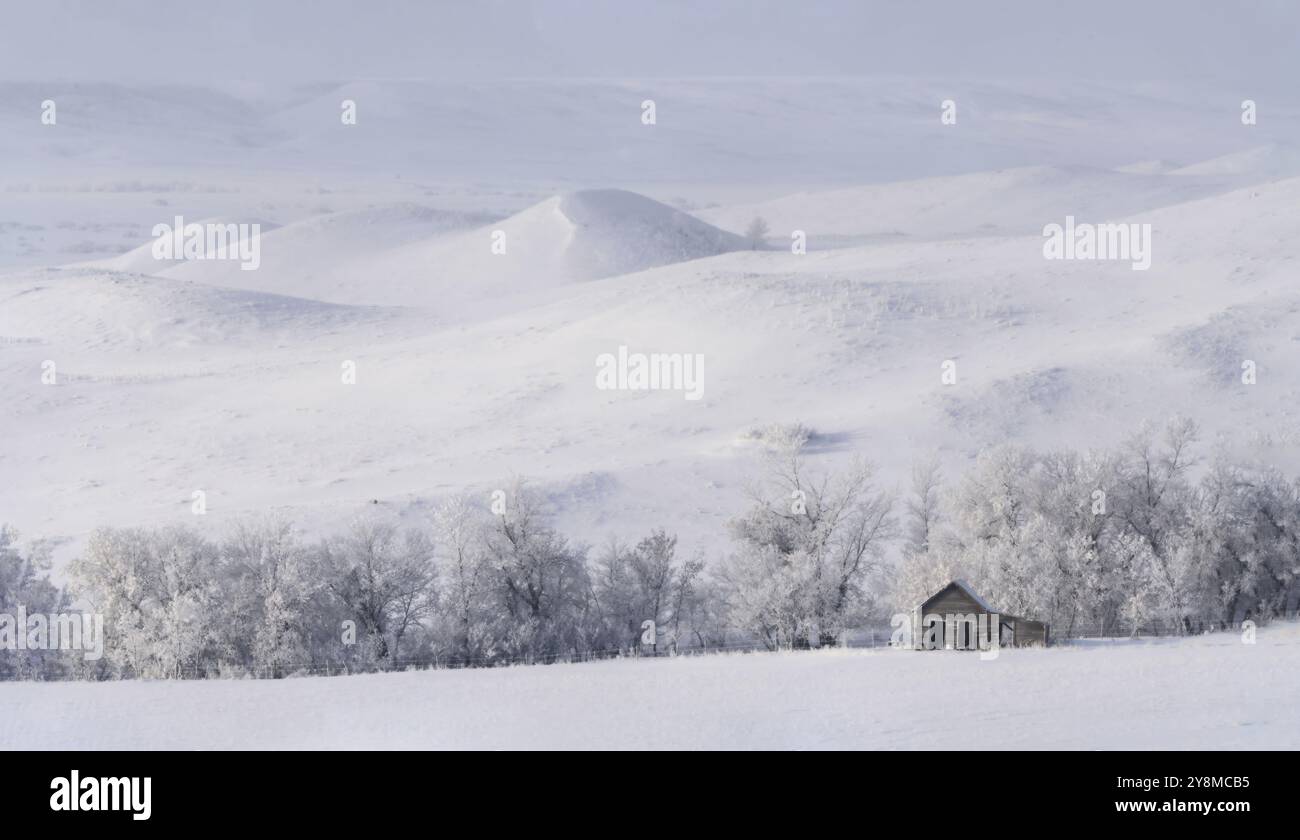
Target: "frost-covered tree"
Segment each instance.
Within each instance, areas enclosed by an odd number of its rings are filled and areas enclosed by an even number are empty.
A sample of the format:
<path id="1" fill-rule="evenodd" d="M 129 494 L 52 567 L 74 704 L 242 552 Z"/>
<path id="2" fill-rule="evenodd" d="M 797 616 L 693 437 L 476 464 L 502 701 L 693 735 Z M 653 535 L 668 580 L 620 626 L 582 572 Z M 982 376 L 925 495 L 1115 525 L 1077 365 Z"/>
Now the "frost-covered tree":
<path id="1" fill-rule="evenodd" d="M 965 570 L 976 588 L 997 599 L 997 607 L 1012 613 L 1037 614 L 1044 591 L 1051 585 L 1040 577 L 1043 571 L 1041 560 L 1048 549 L 1044 544 L 1056 537 L 1035 509 L 1036 462 L 1033 452 L 1017 447 L 1005 446 L 985 451 L 955 490 L 951 518 L 953 526 L 947 547 L 949 561 L 953 567 Z"/>
<path id="2" fill-rule="evenodd" d="M 323 574 L 328 590 L 356 623 L 361 656 L 385 667 L 392 667 L 400 657 L 402 640 L 433 610 L 436 600 L 432 544 L 426 535 L 415 530 L 401 534 L 395 523 L 374 517 L 360 517 L 354 521 L 346 533 L 324 541 L 318 551 L 318 567 Z"/>
<path id="3" fill-rule="evenodd" d="M 683 576 L 683 585 L 678 588 L 678 605 L 674 611 L 674 619 L 673 646 L 721 647 L 729 644 L 734 630 L 727 608 L 727 597 L 725 585 L 713 571 L 711 566 L 708 570 L 702 561 L 696 559 L 688 562 L 689 569 Z"/>
<path id="4" fill-rule="evenodd" d="M 1068 635 L 1083 622 L 1105 622 L 1110 605 L 1106 594 L 1113 584 L 1107 571 L 1106 550 L 1114 531 L 1103 488 L 1114 485 L 1112 461 L 1108 457 L 1070 453 L 1038 453 L 1022 447 L 1006 446 L 984 451 L 947 500 L 946 528 L 932 549 L 946 570 L 959 571 L 1000 609 L 1045 620 Z"/>
<path id="5" fill-rule="evenodd" d="M 667 644 L 674 653 L 691 632 L 700 632 L 695 626 L 695 607 L 713 594 L 704 579 L 706 565 L 703 559 L 698 556 L 683 563 L 675 570 L 669 593 L 671 601 L 669 618 L 664 625 L 668 632 Z M 708 613 L 700 613 L 699 620 L 707 622 Z M 716 644 L 725 644 L 725 640 Z"/>
<path id="6" fill-rule="evenodd" d="M 1160 582 L 1156 559 L 1147 540 L 1134 531 L 1124 531 L 1117 536 L 1110 547 L 1108 554 L 1110 574 L 1114 581 L 1115 602 L 1117 623 L 1133 634 L 1160 615 L 1160 602 L 1156 593 Z M 1105 634 L 1106 629 L 1104 625 L 1099 630 Z"/>
<path id="7" fill-rule="evenodd" d="M 239 660 L 260 675 L 281 677 L 309 664 L 305 615 L 312 587 L 316 585 L 307 574 L 307 554 L 288 522 L 280 519 L 268 518 L 237 523 L 222 546 L 222 561 L 225 571 L 222 632 Z"/>
<path id="8" fill-rule="evenodd" d="M 939 495 L 942 484 L 942 474 L 938 459 L 932 456 L 913 464 L 911 480 L 911 493 L 906 502 L 906 550 L 913 554 L 922 554 L 929 551 L 931 541 L 937 528 L 939 516 Z"/>
<path id="9" fill-rule="evenodd" d="M 905 500 L 904 540 L 899 565 L 893 580 L 893 598 L 896 610 L 905 611 L 917 605 L 950 581 L 964 574 L 951 563 L 951 554 L 942 550 L 940 524 L 942 477 L 938 458 L 928 457 L 913 465 L 910 491 Z"/>
<path id="10" fill-rule="evenodd" d="M 596 617 L 588 614 L 590 588 L 585 549 L 573 546 L 546 523 L 541 496 L 521 482 L 516 482 L 501 513 L 496 515 L 486 531 L 485 548 L 493 570 L 496 596 L 505 627 L 502 648 L 510 656 L 528 658 L 551 657 L 568 652 L 580 652 L 586 645 L 584 640 L 591 634 L 585 625 Z"/>
<path id="11" fill-rule="evenodd" d="M 590 572 L 592 598 L 601 617 L 603 631 L 596 645 L 603 648 L 627 649 L 634 646 L 640 634 L 639 608 L 633 572 L 631 567 L 632 551 L 627 545 L 616 537 L 611 537 L 594 557 Z"/>
<path id="12" fill-rule="evenodd" d="M 442 593 L 440 619 L 444 647 L 455 662 L 462 664 L 487 664 L 496 652 L 497 640 L 501 630 L 492 600 L 495 580 L 484 541 L 489 519 L 465 497 L 458 497 L 439 505 L 433 520 Z"/>
<path id="13" fill-rule="evenodd" d="M 85 553 L 71 564 L 70 571 L 76 592 L 96 612 L 104 614 L 106 642 L 105 657 L 123 673 L 143 677 L 189 677 L 213 675 L 227 658 L 223 650 L 222 601 L 218 547 L 189 527 L 169 526 L 153 531 L 142 529 L 102 529 L 91 534 Z"/>
<path id="14" fill-rule="evenodd" d="M 1300 485 L 1288 482 L 1277 469 L 1238 466 L 1219 458 L 1198 486 L 1187 537 L 1180 541 L 1176 561 L 1182 574 L 1189 579 L 1192 601 L 1189 605 L 1192 615 L 1224 622 L 1239 622 L 1247 618 L 1270 617 L 1295 613 L 1298 598 L 1297 577 L 1300 573 Z"/>
<path id="15" fill-rule="evenodd" d="M 1193 579 L 1186 564 L 1179 562 L 1180 542 L 1189 535 L 1194 491 L 1187 474 L 1195 462 L 1191 451 L 1199 434 L 1196 425 L 1188 419 L 1178 418 L 1171 421 L 1159 436 L 1149 427 L 1144 427 L 1127 441 L 1122 449 L 1119 473 L 1118 513 L 1127 531 L 1137 535 L 1148 547 L 1154 574 L 1153 584 L 1162 619 L 1187 629 L 1190 625 Z"/>
<path id="16" fill-rule="evenodd" d="M 757 250 L 763 248 L 766 243 L 766 238 L 770 230 L 768 223 L 761 217 L 755 217 L 747 227 L 744 235 L 746 239 L 750 244 L 752 250 Z"/>
<path id="17" fill-rule="evenodd" d="M 676 560 L 677 538 L 660 529 L 643 539 L 632 549 L 613 538 L 597 557 L 591 572 L 594 596 L 608 627 L 610 644 L 620 649 L 633 648 L 640 644 L 643 623 L 648 620 L 656 623 L 655 651 L 664 646 L 674 650 L 689 627 L 688 613 L 694 604 L 698 582 L 704 563 L 698 559 L 681 563 Z"/>
<path id="18" fill-rule="evenodd" d="M 1050 552 L 1043 561 L 1053 566 L 1051 576 L 1053 585 L 1044 606 L 1046 618 L 1068 636 L 1080 625 L 1104 623 L 1112 583 L 1106 573 L 1106 551 L 1119 526 L 1110 500 L 1117 487 L 1117 458 L 1109 453 L 1080 453 L 1066 451 L 1043 453 L 1035 495 L 1035 508 L 1054 525 L 1055 540 L 1044 548 Z"/>
<path id="19" fill-rule="evenodd" d="M 817 475 L 806 469 L 803 439 L 771 447 L 764 457 L 764 477 L 751 490 L 750 510 L 730 524 L 736 551 L 722 571 L 738 624 L 755 632 L 772 646 L 804 646 L 814 641 L 831 644 L 842 630 L 860 621 L 872 602 L 867 580 L 880 570 L 884 547 L 894 534 L 891 496 L 874 488 L 872 468 L 857 460 L 840 473 Z"/>
<path id="20" fill-rule="evenodd" d="M 640 541 L 631 555 L 631 567 L 638 594 L 639 606 L 646 619 L 654 621 L 657 628 L 666 626 L 671 616 L 671 608 L 679 569 L 675 559 L 677 538 L 668 536 L 663 530 L 657 530 L 648 537 Z"/>
<path id="21" fill-rule="evenodd" d="M 0 613 L 13 616 L 21 605 L 30 613 L 52 614 L 67 610 L 69 601 L 65 592 L 49 580 L 50 558 L 49 546 L 41 541 L 26 547 L 21 543 L 18 533 L 6 525 L 0 525 Z M 77 657 L 65 657 L 54 651 L 38 650 L 0 650 L 0 679 L 40 679 L 58 675 L 70 667 Z"/>
<path id="22" fill-rule="evenodd" d="M 810 563 L 803 552 L 782 551 L 770 543 L 742 542 L 735 553 L 723 563 L 719 575 L 725 595 L 727 620 L 731 626 L 757 637 L 767 648 L 773 649 L 807 645 L 816 632 L 812 624 L 815 605 L 809 595 Z"/>

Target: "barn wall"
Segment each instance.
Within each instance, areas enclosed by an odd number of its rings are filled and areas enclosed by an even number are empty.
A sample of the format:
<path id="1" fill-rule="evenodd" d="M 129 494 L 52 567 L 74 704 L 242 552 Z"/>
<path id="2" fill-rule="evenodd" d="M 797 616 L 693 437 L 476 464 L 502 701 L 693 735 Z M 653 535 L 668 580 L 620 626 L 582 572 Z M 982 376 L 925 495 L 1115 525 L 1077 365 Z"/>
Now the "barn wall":
<path id="1" fill-rule="evenodd" d="M 953 628 L 947 623 L 947 615 L 963 616 L 988 614 L 986 610 L 960 587 L 954 585 L 946 588 L 919 607 L 919 618 L 922 628 L 921 632 L 917 637 L 917 647 L 921 648 L 921 640 L 924 633 L 923 624 L 925 616 L 934 615 L 941 616 L 944 620 L 941 630 L 944 648 L 953 643 L 948 637 Z"/>
<path id="2" fill-rule="evenodd" d="M 1016 625 L 1016 646 L 1037 645 L 1047 645 L 1047 626 L 1041 622 L 1022 620 L 1017 620 Z"/>

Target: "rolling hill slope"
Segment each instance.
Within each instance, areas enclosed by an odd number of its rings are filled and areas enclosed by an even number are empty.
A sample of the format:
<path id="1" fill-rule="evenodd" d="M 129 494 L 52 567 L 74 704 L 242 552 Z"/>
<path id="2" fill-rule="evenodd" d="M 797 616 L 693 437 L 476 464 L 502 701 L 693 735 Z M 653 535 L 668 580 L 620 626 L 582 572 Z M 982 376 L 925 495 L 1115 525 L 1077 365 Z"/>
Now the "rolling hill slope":
<path id="1" fill-rule="evenodd" d="M 827 468 L 856 453 L 876 460 L 886 486 L 901 486 L 914 458 L 937 451 L 954 476 L 979 449 L 1013 438 L 1028 445 L 1085 447 L 1113 445 L 1141 423 L 1183 412 L 1203 423 L 1205 456 L 1217 449 L 1299 470 L 1300 375 L 1289 362 L 1300 343 L 1300 298 L 1293 281 L 1300 240 L 1293 218 L 1300 180 L 1288 180 L 1178 204 L 1134 217 L 1153 226 L 1153 265 L 1136 273 L 1126 263 L 1045 261 L 1038 235 L 873 245 L 811 253 L 737 251 L 595 279 L 611 262 L 569 263 L 572 242 L 614 243 L 629 220 L 602 213 L 585 229 L 572 221 L 607 205 L 602 193 L 576 207 L 557 198 L 501 223 L 518 264 L 490 253 L 490 228 L 405 245 L 380 254 L 374 265 L 411 265 L 415 253 L 470 267 L 502 258 L 500 273 L 460 273 L 422 291 L 394 281 L 375 297 L 430 305 L 391 310 L 231 291 L 177 277 L 145 278 L 88 272 L 0 276 L 9 311 L 0 365 L 10 396 L 0 470 L 21 478 L 0 490 L 0 508 L 27 531 L 77 540 L 103 522 L 173 522 L 196 485 L 211 493 L 205 527 L 219 528 L 242 513 L 276 507 L 311 529 L 329 527 L 373 498 L 415 523 L 446 493 L 489 490 L 515 474 L 541 478 L 567 531 L 595 542 L 614 532 L 629 538 L 659 525 L 678 530 L 685 544 L 712 552 L 726 550 L 724 522 L 744 505 L 743 480 L 755 468 L 746 429 L 802 420 L 834 443 L 814 459 Z M 594 387 L 595 359 L 624 345 L 636 352 L 704 354 L 704 399 L 688 402 L 680 392 L 602 391 Z M 654 222 L 673 246 L 634 254 L 619 267 L 731 247 L 731 241 L 638 200 L 628 200 L 633 220 Z M 76 378 L 55 388 L 40 385 L 40 363 L 51 358 Z M 1258 363 L 1258 385 L 1239 383 L 1242 359 Z M 941 385 L 940 365 L 954 360 L 958 384 Z M 356 362 L 357 384 L 340 384 L 340 364 Z M 512 286 L 532 280 L 531 298 Z"/>
<path id="2" fill-rule="evenodd" d="M 791 230 L 803 230 L 809 235 L 809 247 L 825 248 L 881 241 L 1037 234 L 1048 221 L 1062 221 L 1068 213 L 1083 221 L 1100 222 L 1230 191 L 1251 181 L 1243 172 L 1212 171 L 1201 174 L 1178 175 L 1153 172 L 1129 172 L 1074 166 L 1036 166 L 796 194 L 758 202 L 733 205 L 701 211 L 700 218 L 730 230 L 743 230 L 756 215 L 770 222 L 774 236 L 787 241 Z"/>

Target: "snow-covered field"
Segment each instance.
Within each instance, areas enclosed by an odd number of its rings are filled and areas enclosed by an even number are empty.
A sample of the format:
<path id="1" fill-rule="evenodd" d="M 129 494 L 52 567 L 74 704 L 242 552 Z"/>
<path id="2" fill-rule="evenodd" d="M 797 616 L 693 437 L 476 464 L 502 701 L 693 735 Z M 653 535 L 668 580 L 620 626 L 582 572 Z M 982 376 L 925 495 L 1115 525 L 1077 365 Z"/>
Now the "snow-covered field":
<path id="1" fill-rule="evenodd" d="M 1284 624 L 1261 629 L 1253 646 L 1231 633 L 1176 640 L 1102 641 L 1045 649 L 1004 650 L 996 660 L 982 661 L 973 653 L 864 650 L 715 655 L 546 666 L 291 679 L 34 684 L 0 685 L 0 748 L 8 749 L 571 748 L 1016 749 L 1300 749 L 1300 625 Z"/>

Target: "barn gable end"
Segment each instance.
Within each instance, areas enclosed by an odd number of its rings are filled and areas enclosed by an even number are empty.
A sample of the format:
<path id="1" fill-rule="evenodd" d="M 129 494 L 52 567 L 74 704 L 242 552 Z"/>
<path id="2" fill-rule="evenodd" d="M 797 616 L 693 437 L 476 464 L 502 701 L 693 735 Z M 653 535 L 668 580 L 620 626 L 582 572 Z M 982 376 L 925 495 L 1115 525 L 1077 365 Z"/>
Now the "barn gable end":
<path id="1" fill-rule="evenodd" d="M 994 613 L 998 612 L 973 591 L 964 581 L 954 580 L 921 604 L 921 614 L 935 613 L 942 614 Z"/>

